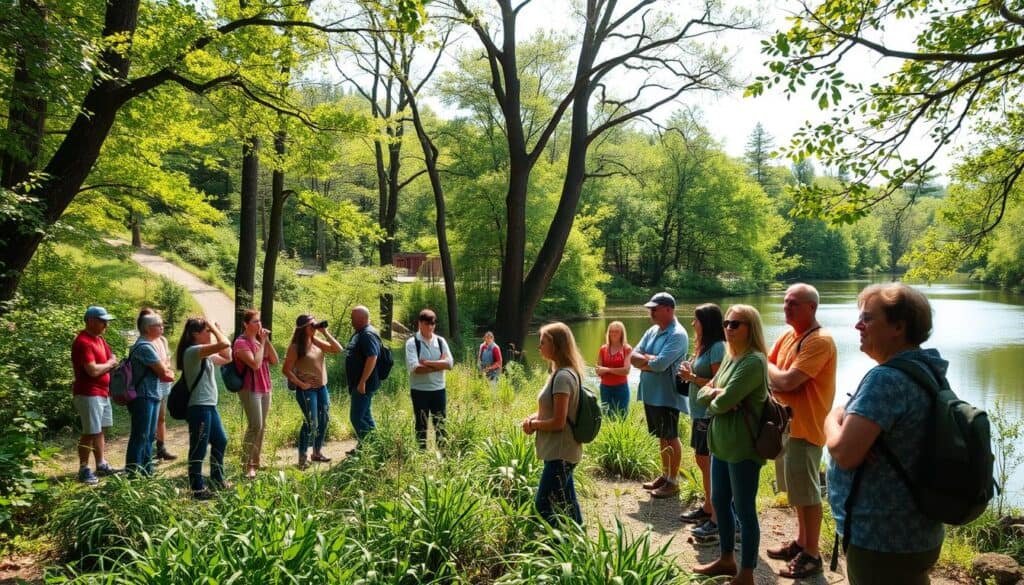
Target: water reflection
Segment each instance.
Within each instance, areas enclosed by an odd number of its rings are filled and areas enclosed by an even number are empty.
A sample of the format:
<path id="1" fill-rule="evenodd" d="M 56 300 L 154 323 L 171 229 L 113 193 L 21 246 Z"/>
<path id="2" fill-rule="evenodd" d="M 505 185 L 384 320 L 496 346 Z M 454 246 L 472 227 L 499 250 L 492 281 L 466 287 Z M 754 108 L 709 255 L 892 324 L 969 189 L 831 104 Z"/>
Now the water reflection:
<path id="1" fill-rule="evenodd" d="M 956 283 L 920 287 L 931 303 L 934 311 L 934 329 L 931 339 L 923 346 L 937 348 L 950 363 L 948 379 L 961 398 L 993 412 L 999 403 L 999 411 L 1019 421 L 1024 418 L 1024 300 L 1021 296 L 970 284 Z M 839 354 L 836 403 L 845 402 L 861 378 L 875 363 L 859 351 L 859 333 L 853 328 L 859 312 L 856 306 L 856 296 L 869 282 L 865 280 L 814 282 L 822 296 L 817 318 L 833 334 Z M 607 324 L 614 320 L 623 320 L 630 344 L 635 344 L 650 324 L 648 312 L 640 303 L 634 306 L 608 306 L 604 316 L 571 324 L 585 359 L 592 365 L 603 341 Z M 783 291 L 714 299 L 725 310 L 730 305 L 740 303 L 752 304 L 761 312 L 769 346 L 786 328 L 782 307 Z M 693 328 L 691 323 L 693 308 L 701 302 L 681 301 L 676 314 L 692 337 Z M 536 335 L 532 334 L 524 345 L 532 364 L 538 364 Z M 1024 470 L 1020 470 L 1011 485 L 1015 501 L 1021 502 L 1020 490 L 1024 485 Z M 629 378 L 634 390 L 640 374 L 634 370 Z"/>

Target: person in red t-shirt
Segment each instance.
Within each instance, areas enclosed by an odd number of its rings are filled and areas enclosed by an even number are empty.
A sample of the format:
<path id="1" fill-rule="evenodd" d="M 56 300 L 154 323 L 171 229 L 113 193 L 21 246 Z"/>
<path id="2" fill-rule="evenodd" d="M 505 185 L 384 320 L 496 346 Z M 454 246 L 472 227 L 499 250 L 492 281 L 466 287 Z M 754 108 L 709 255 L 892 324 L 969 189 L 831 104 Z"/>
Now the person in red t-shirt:
<path id="1" fill-rule="evenodd" d="M 109 398 L 110 372 L 117 367 L 118 362 L 109 346 L 102 336 L 113 317 L 103 307 L 90 306 L 84 314 L 85 327 L 73 340 L 71 356 L 74 374 L 73 393 L 73 403 L 82 423 L 82 431 L 78 447 L 80 466 L 78 478 L 82 483 L 93 484 L 98 482 L 96 475 L 106 476 L 117 473 L 104 458 L 105 441 L 103 429 L 112 426 L 112 414 Z M 89 468 L 89 453 L 94 455 L 96 466 L 96 474 Z"/>

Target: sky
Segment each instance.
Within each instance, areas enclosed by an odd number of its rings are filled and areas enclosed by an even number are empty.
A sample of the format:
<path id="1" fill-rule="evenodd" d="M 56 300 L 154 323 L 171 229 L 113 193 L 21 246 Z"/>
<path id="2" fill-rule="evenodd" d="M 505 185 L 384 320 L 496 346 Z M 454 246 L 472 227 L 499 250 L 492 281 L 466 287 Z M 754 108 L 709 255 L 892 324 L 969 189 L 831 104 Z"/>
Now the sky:
<path id="1" fill-rule="evenodd" d="M 699 108 L 702 122 L 720 142 L 729 156 L 742 157 L 750 135 L 757 123 L 761 123 L 774 140 L 777 147 L 787 144 L 793 134 L 808 120 L 814 122 L 825 121 L 832 113 L 820 110 L 810 98 L 810 91 L 787 97 L 780 88 L 773 88 L 756 98 L 743 98 L 743 88 L 727 93 L 685 92 L 678 103 L 665 105 L 653 117 L 664 120 L 681 107 L 690 109 Z M 746 1 L 741 6 L 759 15 L 763 25 L 759 30 L 731 31 L 708 41 L 726 46 L 733 56 L 733 74 L 744 86 L 767 71 L 763 62 L 768 58 L 761 54 L 761 42 L 777 31 L 788 29 L 787 18 L 801 8 L 800 0 L 761 0 L 756 4 Z M 534 0 L 520 12 L 517 24 L 517 38 L 525 39 L 542 30 L 558 32 L 578 31 L 580 27 L 570 11 L 573 4 L 583 0 Z M 900 63 L 893 59 L 882 60 L 866 51 L 853 51 L 845 57 L 841 67 L 848 81 L 870 82 L 881 79 L 884 72 L 893 70 Z M 913 25 L 904 24 L 890 29 L 874 38 L 897 48 L 912 49 Z M 907 156 L 921 155 L 929 145 L 923 135 L 910 139 L 901 153 Z M 668 0 L 667 5 L 676 8 L 681 16 L 688 16 L 698 4 L 692 0 Z M 456 116 L 458 112 L 428 97 L 426 103 L 444 116 Z M 940 175 L 945 175 L 950 166 L 950 155 L 941 152 L 935 163 Z M 473 34 L 465 30 L 460 46 L 477 47 L 479 42 Z M 473 5 L 494 6 L 485 0 L 477 0 Z M 819 165 L 818 174 L 827 174 L 828 170 Z M 619 82 L 628 86 L 630 80 Z M 966 132 L 961 141 L 970 136 Z M 783 159 L 777 164 L 788 164 Z M 634 4 L 623 1 L 625 6 Z"/>

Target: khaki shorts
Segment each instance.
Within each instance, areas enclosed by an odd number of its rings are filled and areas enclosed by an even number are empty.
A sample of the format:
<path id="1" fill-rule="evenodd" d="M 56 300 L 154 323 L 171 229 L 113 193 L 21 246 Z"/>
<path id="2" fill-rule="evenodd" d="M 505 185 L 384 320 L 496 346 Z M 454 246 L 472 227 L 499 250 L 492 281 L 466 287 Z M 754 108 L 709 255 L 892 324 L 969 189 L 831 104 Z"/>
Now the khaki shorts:
<path id="1" fill-rule="evenodd" d="M 775 460 L 777 485 L 779 492 L 787 492 L 789 504 L 793 506 L 811 506 L 821 504 L 820 464 L 823 450 L 821 446 L 814 445 L 805 440 L 796 438 L 786 438 L 783 451 Z"/>
<path id="2" fill-rule="evenodd" d="M 103 432 L 103 428 L 112 426 L 112 411 L 109 398 L 97 396 L 86 396 L 74 395 L 73 404 L 80 418 L 83 435 L 95 435 Z"/>

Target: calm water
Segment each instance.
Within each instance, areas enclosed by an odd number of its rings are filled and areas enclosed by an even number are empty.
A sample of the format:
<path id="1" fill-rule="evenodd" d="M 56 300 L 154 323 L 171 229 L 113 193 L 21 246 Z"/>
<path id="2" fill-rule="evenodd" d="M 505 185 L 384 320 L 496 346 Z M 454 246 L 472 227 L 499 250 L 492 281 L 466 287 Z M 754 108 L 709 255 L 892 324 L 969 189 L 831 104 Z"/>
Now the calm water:
<path id="1" fill-rule="evenodd" d="M 920 287 L 932 304 L 934 315 L 934 330 L 931 338 L 923 347 L 935 347 L 950 362 L 948 379 L 960 397 L 991 412 L 999 406 L 1000 411 L 1016 421 L 1024 418 L 1024 297 L 970 284 L 938 284 Z M 859 312 L 856 306 L 856 295 L 869 281 L 829 281 L 815 283 L 821 295 L 818 317 L 820 323 L 832 331 L 838 350 L 836 403 L 845 402 L 861 378 L 875 363 L 859 351 L 859 333 L 853 328 Z M 588 364 L 594 365 L 608 323 L 619 319 L 625 324 L 629 343 L 635 344 L 650 324 L 647 310 L 640 305 L 632 306 L 609 306 L 602 317 L 570 324 Z M 786 328 L 782 307 L 783 291 L 748 296 L 711 299 L 726 310 L 729 305 L 740 303 L 752 304 L 762 313 L 768 347 Z M 693 341 L 692 311 L 697 302 L 681 300 L 676 314 Z M 1012 501 L 1019 505 L 1024 504 L 1024 465 L 1008 485 Z M 531 335 L 525 346 L 531 363 L 538 363 L 536 335 Z M 635 391 L 639 372 L 634 370 L 629 377 Z"/>

